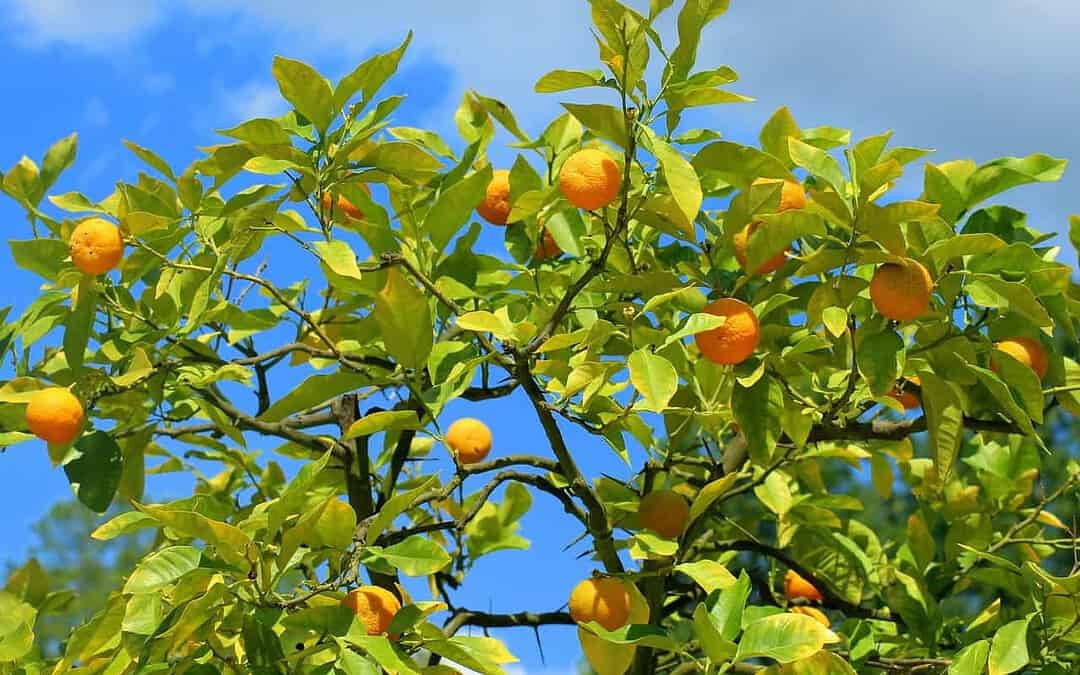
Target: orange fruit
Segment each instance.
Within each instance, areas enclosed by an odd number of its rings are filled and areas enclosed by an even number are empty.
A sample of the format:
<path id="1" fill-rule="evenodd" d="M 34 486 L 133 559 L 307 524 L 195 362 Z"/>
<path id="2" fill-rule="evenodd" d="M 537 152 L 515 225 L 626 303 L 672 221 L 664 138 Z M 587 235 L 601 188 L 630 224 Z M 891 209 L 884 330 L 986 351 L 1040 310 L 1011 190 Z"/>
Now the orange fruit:
<path id="1" fill-rule="evenodd" d="M 97 275 L 105 273 L 115 268 L 122 261 L 124 243 L 120 229 L 114 224 L 102 218 L 89 218 L 78 225 L 73 231 L 69 240 L 69 249 L 72 260 L 76 267 L 86 274 Z"/>
<path id="2" fill-rule="evenodd" d="M 734 255 L 745 271 L 747 261 L 746 250 L 750 237 L 763 222 L 755 220 L 733 236 Z M 763 275 L 768 274 L 782 267 L 787 261 L 786 253 L 790 250 L 790 246 L 758 266 L 752 275 Z"/>
<path id="3" fill-rule="evenodd" d="M 484 199 L 476 208 L 477 212 L 486 220 L 493 225 L 506 225 L 511 211 L 510 196 L 510 170 L 497 170 L 492 173 L 492 178 L 487 187 Z"/>
<path id="4" fill-rule="evenodd" d="M 37 391 L 31 396 L 25 412 L 27 425 L 34 435 L 50 443 L 66 444 L 78 437 L 83 427 L 85 417 L 82 404 L 68 389 L 60 387 L 52 387 Z"/>
<path id="5" fill-rule="evenodd" d="M 800 614 L 808 616 L 814 619 L 827 628 L 831 628 L 831 622 L 825 613 L 818 608 L 806 606 L 796 606 L 791 608 L 788 610 L 792 613 Z"/>
<path id="6" fill-rule="evenodd" d="M 898 263 L 886 263 L 879 266 L 875 272 L 870 284 L 870 297 L 877 311 L 888 318 L 898 321 L 910 321 L 924 314 L 928 309 L 933 286 L 933 282 L 926 268 L 920 263 L 910 258 Z"/>
<path id="7" fill-rule="evenodd" d="M 1038 340 L 1022 336 L 1016 336 L 997 342 L 995 348 L 1005 353 L 1031 368 L 1041 380 L 1046 375 L 1048 368 L 1048 356 L 1046 350 Z M 991 357 L 991 369 L 997 372 L 998 366 Z"/>
<path id="8" fill-rule="evenodd" d="M 322 196 L 322 205 L 324 213 L 328 215 L 342 213 L 353 219 L 360 220 L 364 218 L 363 212 L 344 196 L 339 194 L 332 208 L 332 195 L 328 192 L 324 192 Z M 360 183 L 361 187 L 370 195 L 370 189 L 366 183 Z"/>
<path id="9" fill-rule="evenodd" d="M 901 388 L 894 386 L 889 395 L 901 403 L 905 410 L 912 410 L 921 407 L 921 399 L 911 385 L 918 387 L 920 384 L 920 379 L 916 376 L 911 376 Z"/>
<path id="10" fill-rule="evenodd" d="M 621 188 L 622 178 L 618 165 L 614 159 L 601 149 L 587 148 L 576 152 L 565 161 L 561 168 L 559 176 L 559 189 L 563 196 L 576 207 L 587 210 L 597 210 L 606 207 L 618 197 Z"/>
<path id="11" fill-rule="evenodd" d="M 805 192 L 802 185 L 795 181 L 784 179 L 781 189 L 781 193 L 777 212 L 783 212 L 795 209 L 801 209 L 805 207 L 807 202 Z M 780 179 L 759 178 L 753 181 L 753 185 L 766 185 Z"/>
<path id="12" fill-rule="evenodd" d="M 591 578 L 581 582 L 572 590 L 569 601 L 569 613 L 576 623 L 584 623 L 595 621 L 609 631 L 616 630 L 628 622 L 630 611 L 630 595 L 623 581 L 615 578 L 606 577 L 602 578 Z"/>
<path id="13" fill-rule="evenodd" d="M 713 329 L 695 334 L 696 344 L 704 356 L 715 363 L 723 365 L 739 364 L 752 354 L 758 343 L 760 332 L 759 322 L 751 307 L 738 299 L 730 298 L 722 298 L 706 306 L 702 311 L 707 313 L 727 318 L 725 323 Z"/>
<path id="14" fill-rule="evenodd" d="M 361 586 L 347 594 L 342 601 L 342 605 L 352 610 L 364 626 L 369 635 L 386 635 L 393 618 L 401 608 L 401 604 L 397 597 L 389 591 L 383 588 L 375 586 Z"/>
<path id="15" fill-rule="evenodd" d="M 534 255 L 534 259 L 539 262 L 559 256 L 562 251 L 548 229 L 543 228 L 538 239 L 537 247 Z"/>
<path id="16" fill-rule="evenodd" d="M 644 528 L 650 530 L 667 539 L 674 539 L 679 537 L 684 529 L 689 513 L 689 504 L 683 496 L 671 490 L 655 490 L 645 495 L 640 502 L 637 513 L 639 524 Z"/>
<path id="17" fill-rule="evenodd" d="M 459 464 L 466 465 L 482 461 L 489 453 L 492 447 L 492 434 L 489 428 L 481 421 L 473 418 L 461 418 L 452 423 L 447 432 L 445 439 L 446 443 Z"/>
<path id="18" fill-rule="evenodd" d="M 805 599 L 811 601 L 821 602 L 823 598 L 820 592 L 810 583 L 793 570 L 788 570 L 784 579 L 784 593 L 789 600 L 800 599 Z"/>

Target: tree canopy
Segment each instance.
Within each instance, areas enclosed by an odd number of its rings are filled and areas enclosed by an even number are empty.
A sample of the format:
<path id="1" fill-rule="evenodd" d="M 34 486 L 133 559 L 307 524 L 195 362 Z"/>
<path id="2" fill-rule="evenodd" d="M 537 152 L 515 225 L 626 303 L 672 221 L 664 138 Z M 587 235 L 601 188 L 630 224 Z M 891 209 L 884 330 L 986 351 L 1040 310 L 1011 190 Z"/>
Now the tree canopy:
<path id="1" fill-rule="evenodd" d="M 146 170 L 103 197 L 49 191 L 77 156 L 75 134 L 52 145 L 39 163 L 25 157 L 3 175 L 3 192 L 27 210 L 28 231 L 9 244 L 16 264 L 42 278 L 42 292 L 16 317 L 3 312 L 0 348 L 13 365 L 0 387 L 0 444 L 45 449 L 86 510 L 120 510 L 90 535 L 98 541 L 153 536 L 149 552 L 130 563 L 96 615 L 74 628 L 56 656 L 41 647 L 44 621 L 68 610 L 68 593 L 36 560 L 14 571 L 0 595 L 0 673 L 501 673 L 516 657 L 488 630 L 575 624 L 586 660 L 596 673 L 759 673 L 771 675 L 913 672 L 1065 675 L 1080 665 L 1080 555 L 1074 529 L 1080 467 L 1055 441 L 1080 410 L 1076 323 L 1080 294 L 1056 244 L 997 196 L 1017 186 L 1058 180 L 1067 162 L 1048 155 L 936 162 L 927 149 L 892 144 L 891 132 L 856 140 L 842 127 L 802 128 L 786 107 L 770 116 L 753 147 L 724 139 L 717 128 L 684 129 L 691 108 L 748 102 L 731 67 L 696 63 L 703 29 L 726 12 L 727 0 L 653 0 L 646 15 L 612 0 L 590 0 L 599 68 L 551 71 L 537 80 L 536 93 L 560 95 L 565 111 L 538 132 L 524 129 L 504 102 L 469 90 L 453 118 L 461 139 L 391 123 L 402 96 L 380 94 L 413 37 L 332 82 L 303 62 L 277 56 L 271 70 L 290 112 L 242 122 L 188 167 L 173 167 L 151 149 L 127 142 Z M 473 567 L 484 555 L 530 546 L 520 522 L 535 500 L 555 500 L 588 548 L 596 572 L 575 588 L 550 588 L 551 606 L 501 614 L 464 608 L 455 593 L 485 580 Z M 547 447 L 537 454 L 504 454 L 482 419 L 449 419 L 444 409 L 457 399 L 479 402 L 521 396 Z M 154 504 L 143 495 L 147 474 L 190 471 L 197 486 L 188 497 Z M 613 452 L 633 469 L 630 481 L 582 472 L 580 452 Z M 924 171 L 921 195 L 899 200 L 891 190 L 914 164 Z M 487 154 L 499 131 L 518 154 L 510 167 L 493 166 Z M 424 459 L 449 450 L 456 464 L 450 476 L 429 470 Z M 484 227 L 504 234 L 503 252 L 477 247 Z M 663 13 L 676 14 L 673 42 L 654 27 Z M 409 596 L 400 578 L 425 578 L 427 595 Z M 569 428 L 586 431 L 595 448 L 570 447 Z M 1068 234 L 1080 247 L 1080 218 Z"/>

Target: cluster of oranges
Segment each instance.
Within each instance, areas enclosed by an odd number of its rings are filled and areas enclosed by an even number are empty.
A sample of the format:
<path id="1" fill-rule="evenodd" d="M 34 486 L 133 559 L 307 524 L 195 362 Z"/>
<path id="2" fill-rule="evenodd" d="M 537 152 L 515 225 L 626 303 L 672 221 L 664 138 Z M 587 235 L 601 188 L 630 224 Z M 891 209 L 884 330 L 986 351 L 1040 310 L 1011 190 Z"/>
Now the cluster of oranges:
<path id="1" fill-rule="evenodd" d="M 576 207 L 592 211 L 607 207 L 618 197 L 622 184 L 622 176 L 617 163 L 604 150 L 588 148 L 576 152 L 566 159 L 560 171 L 558 186 L 563 197 Z M 512 208 L 510 201 L 510 171 L 502 169 L 494 171 L 484 197 L 476 209 L 480 216 L 493 225 L 504 226 L 508 224 Z M 538 262 L 557 257 L 562 252 L 549 230 L 544 227 L 541 219 L 537 247 L 533 258 Z"/>

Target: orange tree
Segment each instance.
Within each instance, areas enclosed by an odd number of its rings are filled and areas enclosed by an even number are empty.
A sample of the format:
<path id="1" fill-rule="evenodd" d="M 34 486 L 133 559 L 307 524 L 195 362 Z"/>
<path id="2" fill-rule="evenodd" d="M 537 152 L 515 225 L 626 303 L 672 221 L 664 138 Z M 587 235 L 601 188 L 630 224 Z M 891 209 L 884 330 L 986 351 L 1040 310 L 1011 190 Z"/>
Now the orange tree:
<path id="1" fill-rule="evenodd" d="M 1066 162 L 1048 156 L 926 163 L 922 194 L 912 201 L 889 198 L 905 167 L 929 151 L 889 146 L 889 133 L 853 142 L 842 128 L 802 129 L 783 107 L 761 129 L 759 148 L 726 141 L 714 129 L 681 129 L 690 108 L 748 100 L 726 89 L 737 77 L 729 66 L 694 69 L 702 28 L 726 10 L 726 0 L 653 1 L 647 17 L 611 0 L 591 1 L 602 70 L 552 70 L 535 84 L 538 94 L 592 88 L 595 102 L 575 102 L 534 137 L 500 101 L 469 92 L 454 117 L 465 148 L 458 155 L 433 131 L 388 126 L 399 97 L 377 95 L 408 46 L 372 57 L 334 85 L 302 62 L 277 57 L 272 71 L 292 111 L 277 119 L 253 119 L 222 132 L 230 140 L 178 171 L 146 147 L 128 146 L 151 169 L 98 201 L 77 193 L 45 195 L 75 155 L 74 136 L 53 145 L 39 165 L 25 158 L 3 176 L 3 190 L 26 209 L 35 236 L 10 242 L 15 262 L 44 279 L 42 294 L 3 326 L 2 345 L 15 371 L 0 389 L 4 446 L 41 437 L 87 508 L 131 505 L 92 534 L 103 541 L 150 528 L 157 541 L 95 617 L 74 630 L 55 660 L 34 647 L 34 622 L 64 605 L 36 563 L 19 568 L 0 595 L 0 672 L 373 673 L 499 672 L 513 657 L 496 638 L 460 636 L 459 629 L 575 624 L 585 655 L 598 673 L 1072 673 L 1078 665 L 1080 583 L 1074 533 L 1054 509 L 1073 508 L 1080 471 L 1039 440 L 1044 418 L 1080 411 L 1080 367 L 1075 360 L 1077 292 L 1054 247 L 1015 210 L 985 202 L 1015 185 L 1057 180 Z M 499 615 L 462 609 L 453 599 L 478 557 L 524 544 L 517 527 L 533 496 L 556 500 L 590 546 L 596 572 L 574 588 L 550 588 L 552 606 Z M 484 420 L 442 420 L 448 402 L 522 395 L 551 452 L 499 455 Z M 643 455 L 627 481 L 584 475 L 563 435 L 578 426 L 627 461 Z M 863 468 L 881 497 L 902 507 L 907 527 L 886 533 L 860 517 L 863 504 L 831 478 Z M 169 503 L 146 503 L 141 494 L 149 460 L 154 470 L 199 470 L 195 494 Z M 521 153 L 510 167 L 492 168 L 486 153 L 499 125 Z M 292 478 L 248 446 L 259 435 L 301 464 Z M 436 441 L 449 446 L 457 467 L 448 477 L 423 470 Z M 505 227 L 505 256 L 473 251 L 483 227 Z M 291 278 L 273 279 L 255 262 L 273 243 Z M 652 23 L 664 11 L 676 12 L 677 44 L 666 48 Z M 429 594 L 410 598 L 400 575 L 427 578 Z"/>

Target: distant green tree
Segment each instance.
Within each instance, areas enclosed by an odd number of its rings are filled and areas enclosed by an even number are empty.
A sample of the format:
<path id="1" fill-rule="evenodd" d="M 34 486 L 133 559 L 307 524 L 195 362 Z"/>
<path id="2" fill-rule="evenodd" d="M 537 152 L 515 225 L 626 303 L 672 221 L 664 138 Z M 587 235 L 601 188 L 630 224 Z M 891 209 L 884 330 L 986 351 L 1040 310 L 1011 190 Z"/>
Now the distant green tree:
<path id="1" fill-rule="evenodd" d="M 27 552 L 27 560 L 6 560 L 7 577 L 16 583 L 30 575 L 37 565 L 45 572 L 46 592 L 51 594 L 57 609 L 63 607 L 65 611 L 43 613 L 35 629 L 42 651 L 46 654 L 59 654 L 61 645 L 75 627 L 87 621 L 103 607 L 110 592 L 123 583 L 124 578 L 141 558 L 151 549 L 154 533 L 146 531 L 107 541 L 92 540 L 90 533 L 103 522 L 118 513 L 120 508 L 103 516 L 94 513 L 76 500 L 55 503 L 44 516 L 30 526 L 34 539 Z"/>

